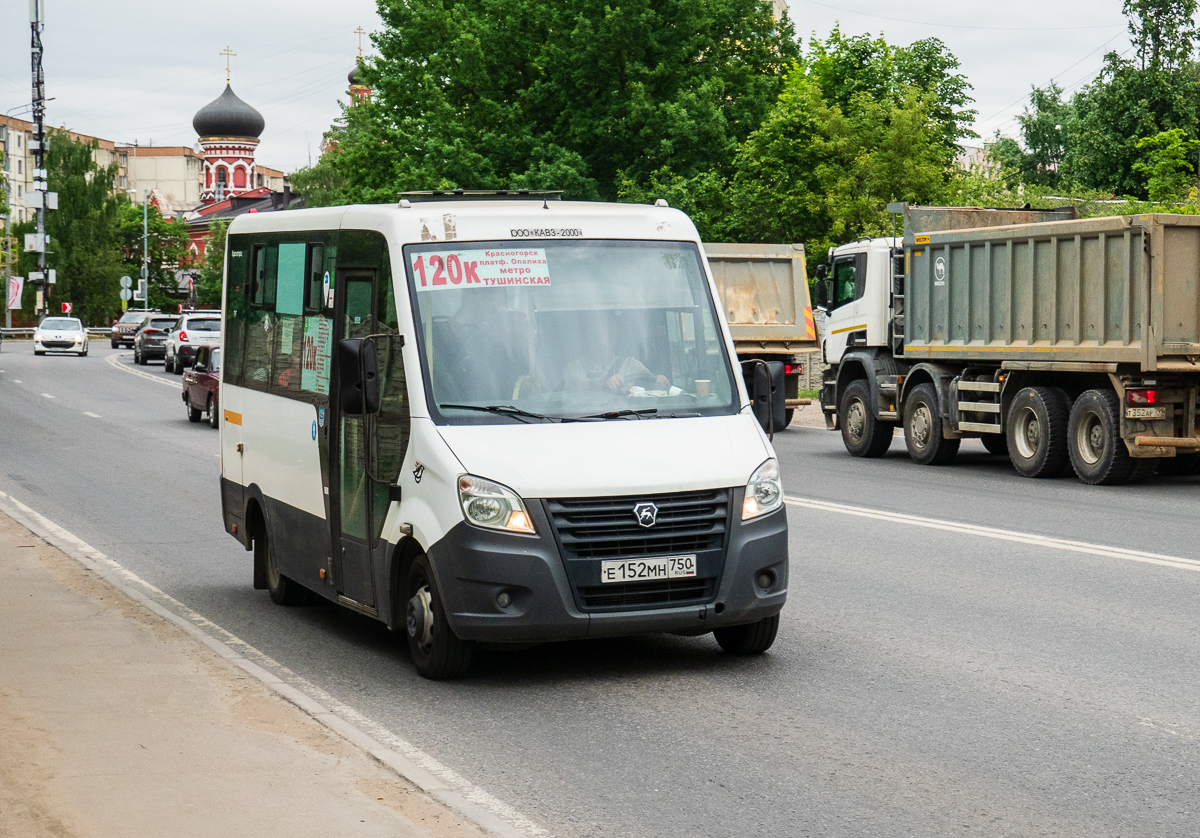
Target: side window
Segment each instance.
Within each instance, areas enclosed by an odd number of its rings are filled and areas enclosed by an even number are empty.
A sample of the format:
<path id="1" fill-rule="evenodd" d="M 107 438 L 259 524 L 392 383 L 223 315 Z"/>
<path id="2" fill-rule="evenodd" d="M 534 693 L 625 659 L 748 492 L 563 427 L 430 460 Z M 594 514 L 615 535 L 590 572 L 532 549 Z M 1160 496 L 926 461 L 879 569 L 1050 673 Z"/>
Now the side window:
<path id="1" fill-rule="evenodd" d="M 308 244 L 307 249 L 306 272 L 308 283 L 305 296 L 305 313 L 319 313 L 323 306 L 325 264 L 324 245 L 318 244 Z"/>
<path id="2" fill-rule="evenodd" d="M 304 306 L 306 245 L 302 243 L 281 243 L 277 249 L 275 292 L 275 315 L 272 326 L 276 332 L 272 341 L 274 356 L 270 390 L 278 392 L 299 392 L 301 388 L 301 365 L 304 331 L 303 312 Z"/>
<path id="3" fill-rule="evenodd" d="M 245 242 L 239 238 L 229 240 L 228 270 L 224 311 L 224 335 L 225 353 L 228 360 L 222 380 L 234 385 L 241 385 L 242 365 L 248 318 L 247 313 L 246 290 L 250 266 Z"/>
<path id="4" fill-rule="evenodd" d="M 278 245 L 254 245 L 252 259 L 251 291 L 247 317 L 243 379 L 244 386 L 265 391 L 270 386 L 276 341 L 279 333 L 278 320 L 275 314 L 276 290 L 279 250 Z"/>
<path id="5" fill-rule="evenodd" d="M 854 255 L 836 260 L 833 269 L 833 289 L 831 310 L 861 298 L 865 289 L 864 260 L 862 255 Z"/>

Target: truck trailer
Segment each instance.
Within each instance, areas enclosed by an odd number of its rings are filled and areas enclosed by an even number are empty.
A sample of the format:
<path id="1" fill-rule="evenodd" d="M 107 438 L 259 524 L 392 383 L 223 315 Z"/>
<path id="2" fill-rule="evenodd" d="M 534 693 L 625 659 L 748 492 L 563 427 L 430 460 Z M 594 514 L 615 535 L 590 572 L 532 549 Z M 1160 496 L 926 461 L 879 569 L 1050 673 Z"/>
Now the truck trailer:
<path id="1" fill-rule="evenodd" d="M 799 398 L 799 383 L 803 368 L 802 354 L 817 351 L 818 343 L 806 272 L 806 254 L 803 244 L 764 244 L 704 243 L 704 249 L 730 330 L 738 359 L 747 375 L 753 375 L 754 362 L 763 361 L 782 368 L 784 402 L 777 408 L 782 417 L 776 423 L 777 430 L 790 424 L 796 407 L 809 404 L 809 400 Z"/>
<path id="2" fill-rule="evenodd" d="M 831 249 L 829 263 L 818 268 L 817 303 L 828 311 L 821 349 L 827 364 L 820 399 L 828 428 L 840 430 L 847 451 L 858 457 L 880 457 L 889 449 L 896 427 L 902 427 L 908 454 L 918 464 L 939 465 L 952 462 L 963 438 L 978 437 L 990 453 L 1009 457 L 1016 471 L 1024 477 L 1057 477 L 1071 469 L 1086 484 L 1116 484 L 1141 481 L 1156 471 L 1190 472 L 1200 459 L 1196 404 L 1200 393 L 1200 217 L 1158 213 L 1077 220 L 1072 209 L 1050 211 L 927 207 L 893 204 L 887 209 L 904 217 L 904 238 L 875 238 Z"/>

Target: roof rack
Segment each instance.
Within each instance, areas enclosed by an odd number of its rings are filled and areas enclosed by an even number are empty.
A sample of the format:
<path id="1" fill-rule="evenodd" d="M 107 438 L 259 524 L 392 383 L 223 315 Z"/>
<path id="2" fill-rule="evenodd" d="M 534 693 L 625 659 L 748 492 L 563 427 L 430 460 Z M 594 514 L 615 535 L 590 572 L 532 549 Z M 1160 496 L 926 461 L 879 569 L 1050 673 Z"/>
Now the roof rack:
<path id="1" fill-rule="evenodd" d="M 416 191 L 401 193 L 401 198 L 413 203 L 426 202 L 457 201 L 518 200 L 561 200 L 562 190 L 474 190 L 456 189 L 451 190 Z"/>

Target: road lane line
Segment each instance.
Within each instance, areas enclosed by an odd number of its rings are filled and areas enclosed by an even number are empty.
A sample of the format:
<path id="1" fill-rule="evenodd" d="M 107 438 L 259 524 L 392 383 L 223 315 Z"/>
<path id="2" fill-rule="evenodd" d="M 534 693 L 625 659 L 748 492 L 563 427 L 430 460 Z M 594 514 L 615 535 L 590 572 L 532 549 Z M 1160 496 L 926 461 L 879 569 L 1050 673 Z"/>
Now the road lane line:
<path id="1" fill-rule="evenodd" d="M 148 582 L 12 496 L 0 491 L 0 511 L 59 549 L 115 587 L 181 629 L 261 682 L 318 722 L 360 748 L 488 834 L 508 838 L 543 838 L 551 833 L 427 753 L 347 705 Z"/>
<path id="2" fill-rule="evenodd" d="M 1032 545 L 1046 548 L 1092 555 L 1195 572 L 1200 572 L 1200 561 L 1186 558 L 1063 539 L 1047 536 L 898 513 L 807 498 L 784 496 L 788 505 L 822 511 L 868 518 L 894 523 Z"/>
<path id="3" fill-rule="evenodd" d="M 85 410 L 84 415 L 92 418 L 96 418 L 98 419 L 103 417 L 99 415 L 91 412 L 86 412 Z"/>
<path id="4" fill-rule="evenodd" d="M 180 385 L 175 382 L 159 377 L 143 371 L 130 368 L 120 363 L 119 359 L 124 356 L 116 355 L 109 355 L 106 359 L 106 363 L 115 368 L 127 373 L 161 384 L 172 387 L 174 389 L 179 389 Z"/>
<path id="5" fill-rule="evenodd" d="M 41 393 L 42 396 L 49 399 L 53 399 L 57 397 L 47 393 Z"/>
<path id="6" fill-rule="evenodd" d="M 19 384 L 23 384 L 23 381 L 19 380 L 14 380 L 14 383 Z"/>

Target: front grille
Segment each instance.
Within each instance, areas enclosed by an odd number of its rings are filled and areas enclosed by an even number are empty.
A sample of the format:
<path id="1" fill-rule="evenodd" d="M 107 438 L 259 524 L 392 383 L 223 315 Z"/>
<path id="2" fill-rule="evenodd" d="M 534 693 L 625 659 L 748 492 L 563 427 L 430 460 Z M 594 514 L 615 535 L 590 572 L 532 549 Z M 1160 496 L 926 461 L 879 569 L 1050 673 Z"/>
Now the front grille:
<path id="1" fill-rule="evenodd" d="M 47 340 L 43 339 L 41 342 L 43 347 L 48 348 L 75 348 L 83 344 L 77 344 L 72 340 Z"/>
<path id="2" fill-rule="evenodd" d="M 636 606 L 667 606 L 711 599 L 714 595 L 716 580 L 712 577 L 620 584 L 611 584 L 579 587 L 579 592 L 583 607 L 587 610 Z"/>
<path id="3" fill-rule="evenodd" d="M 729 515 L 729 489 L 653 495 L 548 500 L 547 504 L 552 523 L 567 558 L 616 558 L 674 554 L 724 549 Z M 658 509 L 655 525 L 642 528 L 633 510 L 636 505 L 647 502 L 653 503 Z"/>

